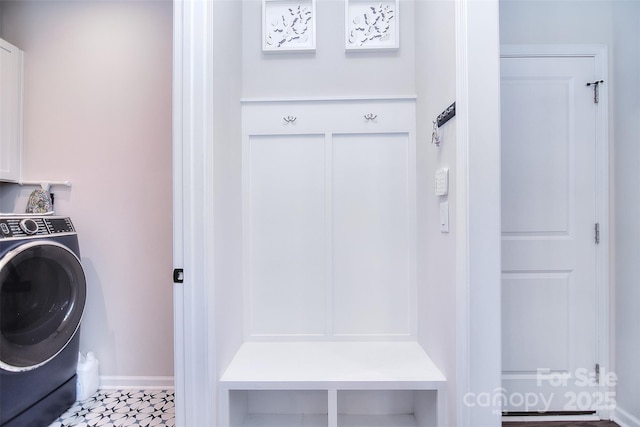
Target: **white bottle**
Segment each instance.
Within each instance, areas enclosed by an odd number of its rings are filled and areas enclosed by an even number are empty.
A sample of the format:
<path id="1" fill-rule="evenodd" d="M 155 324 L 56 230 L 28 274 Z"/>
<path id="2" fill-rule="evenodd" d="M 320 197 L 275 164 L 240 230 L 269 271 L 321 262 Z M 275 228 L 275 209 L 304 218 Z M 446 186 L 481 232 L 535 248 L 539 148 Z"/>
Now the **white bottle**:
<path id="1" fill-rule="evenodd" d="M 99 363 L 93 352 L 88 352 L 86 356 L 79 352 L 79 356 L 77 368 L 76 393 L 76 400 L 81 401 L 86 400 L 97 392 L 99 385 Z"/>

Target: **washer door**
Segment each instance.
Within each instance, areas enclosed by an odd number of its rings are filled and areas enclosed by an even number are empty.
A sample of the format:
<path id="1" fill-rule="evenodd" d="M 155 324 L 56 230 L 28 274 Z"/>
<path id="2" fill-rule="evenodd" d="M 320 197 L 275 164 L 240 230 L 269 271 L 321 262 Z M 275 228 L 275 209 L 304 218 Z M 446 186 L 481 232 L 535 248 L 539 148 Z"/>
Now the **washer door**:
<path id="1" fill-rule="evenodd" d="M 77 256 L 65 246 L 54 242 L 37 241 L 22 245 L 7 253 L 0 261 L 0 368 L 8 371 L 19 372 L 37 368 L 56 356 L 70 341 L 79 327 L 86 300 L 86 282 L 83 269 Z"/>

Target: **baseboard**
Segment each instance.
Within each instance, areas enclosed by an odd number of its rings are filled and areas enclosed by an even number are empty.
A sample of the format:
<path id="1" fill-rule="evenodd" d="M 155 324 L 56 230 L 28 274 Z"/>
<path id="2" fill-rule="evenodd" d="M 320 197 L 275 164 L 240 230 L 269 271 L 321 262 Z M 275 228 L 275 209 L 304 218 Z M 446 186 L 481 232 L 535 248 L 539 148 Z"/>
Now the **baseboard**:
<path id="1" fill-rule="evenodd" d="M 630 414 L 619 406 L 616 406 L 613 413 L 612 420 L 617 423 L 621 427 L 640 427 L 640 420 Z"/>
<path id="2" fill-rule="evenodd" d="M 174 390 L 174 377 L 170 376 L 155 376 L 151 377 L 135 376 L 101 376 L 99 388 L 112 390 L 117 389 L 133 389 L 146 390 L 150 389 L 155 390 Z"/>

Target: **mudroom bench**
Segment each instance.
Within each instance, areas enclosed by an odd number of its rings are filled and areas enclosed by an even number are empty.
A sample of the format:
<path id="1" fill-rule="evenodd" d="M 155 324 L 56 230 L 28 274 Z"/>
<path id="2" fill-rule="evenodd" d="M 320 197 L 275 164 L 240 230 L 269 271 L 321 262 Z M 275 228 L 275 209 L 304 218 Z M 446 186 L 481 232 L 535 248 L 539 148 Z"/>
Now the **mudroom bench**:
<path id="1" fill-rule="evenodd" d="M 417 342 L 247 342 L 242 345 L 220 380 L 220 401 L 223 426 L 233 427 L 391 427 L 428 427 L 445 425 L 445 397 L 446 379 Z"/>

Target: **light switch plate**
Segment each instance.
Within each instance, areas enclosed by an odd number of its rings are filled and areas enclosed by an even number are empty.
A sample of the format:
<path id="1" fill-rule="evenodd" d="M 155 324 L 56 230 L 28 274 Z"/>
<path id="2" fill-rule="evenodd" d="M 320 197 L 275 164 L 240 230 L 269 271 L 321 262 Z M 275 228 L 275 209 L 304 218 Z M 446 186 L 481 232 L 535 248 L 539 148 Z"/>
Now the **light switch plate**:
<path id="1" fill-rule="evenodd" d="M 448 233 L 449 231 L 449 209 L 448 202 L 444 202 L 440 203 L 440 231 L 443 233 Z"/>
<path id="2" fill-rule="evenodd" d="M 435 171 L 435 196 L 443 196 L 448 194 L 448 168 L 441 168 Z"/>

